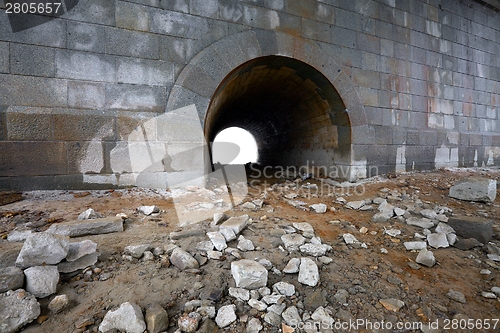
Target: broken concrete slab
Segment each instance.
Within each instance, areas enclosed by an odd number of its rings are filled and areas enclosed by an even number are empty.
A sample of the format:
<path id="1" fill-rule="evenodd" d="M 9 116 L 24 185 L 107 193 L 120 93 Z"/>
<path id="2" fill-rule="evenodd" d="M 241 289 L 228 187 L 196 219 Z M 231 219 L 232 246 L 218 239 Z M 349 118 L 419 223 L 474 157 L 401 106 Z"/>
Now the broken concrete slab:
<path id="1" fill-rule="evenodd" d="M 267 286 L 268 273 L 267 269 L 259 263 L 252 260 L 243 259 L 238 261 L 233 261 L 231 264 L 231 272 L 236 284 L 236 287 L 249 289 L 251 290 L 256 289 Z"/>
<path id="2" fill-rule="evenodd" d="M 69 273 L 74 272 L 78 270 L 84 269 L 95 264 L 97 261 L 100 254 L 99 252 L 95 252 L 90 254 L 85 255 L 73 261 L 64 261 L 58 264 L 57 267 L 60 273 Z"/>
<path id="3" fill-rule="evenodd" d="M 26 269 L 24 272 L 26 279 L 26 290 L 33 295 L 38 298 L 43 298 L 53 294 L 56 292 L 57 285 L 59 281 L 59 274 L 58 270 L 56 266 L 37 266 Z"/>
<path id="4" fill-rule="evenodd" d="M 68 261 L 74 261 L 86 255 L 96 252 L 97 248 L 97 244 L 94 242 L 90 240 L 83 240 L 85 241 L 78 242 L 74 242 L 70 243 L 68 253 L 66 257 L 67 262 Z"/>
<path id="5" fill-rule="evenodd" d="M 236 217 L 232 217 L 227 220 L 220 225 L 220 229 L 227 228 L 232 229 L 237 236 L 247 225 L 250 219 L 248 215 L 241 215 L 243 216 Z"/>
<path id="6" fill-rule="evenodd" d="M 461 180 L 457 182 L 450 188 L 449 192 L 449 196 L 456 199 L 470 201 L 490 202 L 494 202 L 496 197 L 497 185 L 497 181 L 493 179 L 489 179 L 480 177 L 472 177 Z"/>
<path id="7" fill-rule="evenodd" d="M 430 246 L 437 249 L 438 248 L 445 248 L 449 247 L 449 244 L 447 236 L 445 233 L 432 233 L 427 236 L 427 241 L 429 245 Z"/>
<path id="8" fill-rule="evenodd" d="M 125 302 L 116 310 L 107 312 L 102 322 L 99 326 L 99 331 L 104 333 L 117 329 L 121 331 L 125 331 L 128 333 L 143 333 L 146 329 L 146 323 L 145 323 L 141 308 L 136 304 L 131 302 Z"/>
<path id="9" fill-rule="evenodd" d="M 80 221 L 78 220 L 54 224 L 46 231 L 48 233 L 72 237 L 76 237 L 88 235 L 94 235 L 111 233 L 123 231 L 123 218 L 120 216 L 116 216 L 112 217 L 109 217 L 97 219 Z"/>
<path id="10" fill-rule="evenodd" d="M 454 216 L 449 219 L 448 225 L 452 227 L 455 231 L 457 235 L 466 238 L 473 238 L 477 239 L 480 243 L 487 243 L 492 239 L 493 235 L 493 229 L 492 222 L 484 219 L 476 217 L 460 216 Z"/>
<path id="11" fill-rule="evenodd" d="M 34 295 L 31 294 L 22 289 L 19 289 L 15 291 L 10 291 L 0 294 L 0 313 L 1 323 L 0 328 L 2 332 L 16 332 L 22 327 L 36 319 L 41 313 L 40 305 Z"/>
<path id="12" fill-rule="evenodd" d="M 51 265 L 59 264 L 68 254 L 70 243 L 69 238 L 49 233 L 41 232 L 43 233 L 32 233 L 25 241 L 16 261 L 16 266 L 23 268 L 34 266 L 39 266 L 44 264 Z"/>
<path id="13" fill-rule="evenodd" d="M 23 287 L 24 281 L 24 273 L 20 268 L 12 266 L 13 267 L 0 268 L 0 294 L 9 290 L 15 290 Z"/>

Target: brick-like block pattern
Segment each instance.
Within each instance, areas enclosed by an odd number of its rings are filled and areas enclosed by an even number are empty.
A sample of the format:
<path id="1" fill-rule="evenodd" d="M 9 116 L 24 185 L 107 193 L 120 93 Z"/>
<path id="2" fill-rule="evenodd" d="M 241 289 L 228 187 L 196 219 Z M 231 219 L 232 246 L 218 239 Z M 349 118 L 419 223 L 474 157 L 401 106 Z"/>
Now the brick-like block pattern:
<path id="1" fill-rule="evenodd" d="M 63 78 L 104 82 L 114 82 L 116 79 L 115 57 L 104 55 L 99 54 L 82 52 L 63 50 L 58 50 L 56 53 L 56 77 Z"/>
<path id="2" fill-rule="evenodd" d="M 106 53 L 116 55 L 120 55 L 140 58 L 159 59 L 160 50 L 159 43 L 160 39 L 158 35 L 154 34 L 128 30 L 111 28 L 107 28 L 106 33 Z"/>
<path id="3" fill-rule="evenodd" d="M 54 136 L 55 140 L 68 141 L 92 140 L 105 141 L 109 141 L 116 140 L 115 119 L 114 117 L 93 115 L 91 117 L 87 114 L 83 115 L 63 114 L 56 114 L 54 117 Z"/>
<path id="4" fill-rule="evenodd" d="M 150 28 L 150 20 L 149 7 L 143 6 L 136 4 L 121 1 L 116 3 L 116 25 L 118 28 L 122 28 L 130 30 L 143 31 L 147 32 Z"/>
<path id="5" fill-rule="evenodd" d="M 15 74 L 36 76 L 55 77 L 55 49 L 46 47 L 11 43 L 10 46 L 10 73 Z"/>
<path id="6" fill-rule="evenodd" d="M 0 155 L 9 157 L 0 159 L 0 174 L 4 176 L 33 176 L 44 175 L 67 174 L 66 163 L 66 152 L 65 143 L 61 142 L 0 142 Z"/>
<path id="7" fill-rule="evenodd" d="M 65 80 L 37 77 L 0 74 L 0 105 L 36 106 L 59 107 L 67 107 L 67 81 Z"/>
<path id="8" fill-rule="evenodd" d="M 124 83 L 144 85 L 166 86 L 173 85 L 174 79 L 174 65 L 170 62 L 138 59 L 126 58 L 119 58 L 117 62 L 117 82 Z"/>
<path id="9" fill-rule="evenodd" d="M 48 114 L 25 113 L 17 112 L 7 112 L 7 126 L 8 140 L 15 141 L 42 141 L 53 140 L 53 122 L 52 115 Z"/>
<path id="10" fill-rule="evenodd" d="M 105 105 L 106 98 L 105 91 L 105 85 L 100 83 L 85 82 L 77 81 L 70 81 L 68 84 L 68 104 L 70 107 L 77 108 L 102 109 Z"/>
<path id="11" fill-rule="evenodd" d="M 9 47 L 9 43 L 5 42 L 0 42 L 0 73 L 9 73 L 9 64 L 10 56 Z"/>
<path id="12" fill-rule="evenodd" d="M 0 140 L 2 140 L 2 141 L 7 139 L 7 124 L 6 113 L 7 107 L 5 106 L 0 105 Z"/>
<path id="13" fill-rule="evenodd" d="M 121 84 L 108 84 L 106 87 L 106 108 L 110 110 L 116 110 L 139 111 L 143 112 L 147 111 L 152 112 L 164 112 L 166 96 L 166 88 L 159 86 L 149 86 L 141 85 L 141 86 Z"/>
<path id="14" fill-rule="evenodd" d="M 89 24 L 80 22 L 70 21 L 67 24 L 68 35 L 67 36 L 67 48 L 74 50 L 84 51 L 100 53 L 105 53 L 106 39 L 105 29 L 103 26 L 95 24 Z"/>

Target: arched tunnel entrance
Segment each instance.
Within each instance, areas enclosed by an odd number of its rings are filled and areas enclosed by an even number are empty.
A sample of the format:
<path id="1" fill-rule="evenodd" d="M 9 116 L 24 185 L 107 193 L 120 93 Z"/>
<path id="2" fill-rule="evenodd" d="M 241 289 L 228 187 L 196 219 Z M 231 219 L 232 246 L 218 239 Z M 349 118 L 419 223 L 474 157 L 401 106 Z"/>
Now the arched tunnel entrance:
<path id="1" fill-rule="evenodd" d="M 340 96 L 329 80 L 315 68 L 301 61 L 289 57 L 279 56 L 264 56 L 249 61 L 236 68 L 224 78 L 212 97 L 205 120 L 204 128 L 206 141 L 211 144 L 218 133 L 229 127 L 239 127 L 248 131 L 255 137 L 258 149 L 258 162 L 262 165 L 289 167 L 315 166 L 328 169 L 328 177 L 348 179 L 348 170 L 341 170 L 342 166 L 349 166 L 351 153 L 351 128 L 346 108 Z"/>

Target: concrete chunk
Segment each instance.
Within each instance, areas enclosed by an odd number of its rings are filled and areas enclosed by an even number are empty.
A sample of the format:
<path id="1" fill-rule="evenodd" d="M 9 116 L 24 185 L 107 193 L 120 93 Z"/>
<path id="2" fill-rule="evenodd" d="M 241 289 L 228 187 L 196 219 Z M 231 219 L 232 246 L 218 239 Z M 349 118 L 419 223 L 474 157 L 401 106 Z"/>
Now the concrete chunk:
<path id="1" fill-rule="evenodd" d="M 68 238 L 66 237 L 55 235 L 48 233 L 32 233 L 25 241 L 16 261 L 16 266 L 23 268 L 34 266 L 39 266 L 45 264 L 52 265 L 57 264 L 63 260 L 68 254 L 70 243 Z"/>
<path id="2" fill-rule="evenodd" d="M 0 293 L 5 292 L 9 290 L 15 290 L 23 287 L 24 281 L 24 273 L 20 268 L 16 267 L 8 267 L 0 269 Z"/>
<path id="3" fill-rule="evenodd" d="M 241 215 L 243 216 L 236 217 L 232 217 L 230 218 L 220 225 L 220 228 L 228 228 L 233 230 L 236 235 L 237 235 L 245 228 L 249 221 L 249 216 L 247 215 Z"/>
<path id="4" fill-rule="evenodd" d="M 22 289 L 19 289 L 15 291 L 10 291 L 0 294 L 0 314 L 1 322 L 0 326 L 1 332 L 17 332 L 20 328 L 36 319 L 41 314 L 40 305 L 34 296 Z"/>
<path id="5" fill-rule="evenodd" d="M 319 270 L 317 265 L 312 259 L 308 258 L 301 258 L 301 263 L 299 269 L 298 281 L 303 284 L 310 285 L 308 286 L 314 287 L 318 284 L 319 280 Z"/>
<path id="6" fill-rule="evenodd" d="M 43 298 L 55 293 L 59 279 L 59 274 L 58 270 L 56 266 L 34 266 L 36 267 L 31 267 L 25 270 L 24 273 L 26 277 L 26 290 L 38 298 Z"/>
<path id="7" fill-rule="evenodd" d="M 496 187 L 497 183 L 496 180 L 478 177 L 472 177 L 461 180 L 457 182 L 450 188 L 449 192 L 449 196 L 461 200 L 472 201 L 493 202 L 496 197 Z"/>
<path id="8" fill-rule="evenodd" d="M 192 269 L 198 269 L 199 267 L 198 261 L 190 254 L 184 250 L 180 248 L 175 248 L 172 253 L 170 259 L 171 263 L 175 266 L 181 270 Z"/>
<path id="9" fill-rule="evenodd" d="M 72 221 L 54 224 L 46 231 L 48 233 L 72 237 L 76 237 L 90 235 L 104 234 L 123 231 L 123 221 L 122 217 L 116 216 L 114 217 L 109 217 L 105 218 L 81 221 Z"/>
<path id="10" fill-rule="evenodd" d="M 253 289 L 257 289 L 261 287 L 265 287 L 267 285 L 268 273 L 267 269 L 260 264 L 252 260 L 242 259 L 244 260 L 235 261 L 231 263 L 231 272 L 236 284 L 236 287 L 240 288 Z"/>
<path id="11" fill-rule="evenodd" d="M 493 233 L 492 222 L 476 217 L 456 216 L 449 219 L 448 225 L 454 229 L 457 235 L 467 239 L 468 238 L 473 238 L 477 239 L 480 243 L 486 243 L 490 241 L 493 237 Z"/>
<path id="12" fill-rule="evenodd" d="M 114 311 L 109 311 L 105 316 L 102 322 L 99 326 L 99 331 L 104 333 L 111 331 L 115 329 L 129 333 L 142 333 L 146 330 L 146 326 L 142 312 L 141 308 L 134 303 L 128 302 L 124 302 L 118 309 Z"/>

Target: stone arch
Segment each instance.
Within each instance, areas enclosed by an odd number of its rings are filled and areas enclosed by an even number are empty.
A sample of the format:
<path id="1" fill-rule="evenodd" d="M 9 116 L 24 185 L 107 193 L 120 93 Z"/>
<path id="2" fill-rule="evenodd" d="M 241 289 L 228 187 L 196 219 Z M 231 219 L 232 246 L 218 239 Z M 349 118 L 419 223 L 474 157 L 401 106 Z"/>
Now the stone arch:
<path id="1" fill-rule="evenodd" d="M 308 65 L 325 77 L 338 94 L 346 110 L 350 128 L 350 153 L 348 157 L 342 164 L 348 170 L 344 172 L 345 178 L 350 180 L 366 177 L 366 160 L 356 160 L 355 146 L 373 142 L 368 126 L 364 108 L 354 84 L 349 76 L 332 56 L 327 48 L 308 40 L 284 33 L 265 30 L 249 30 L 225 38 L 214 43 L 203 50 L 192 59 L 180 73 L 172 89 L 168 99 L 166 109 L 167 113 L 182 107 L 194 104 L 197 108 L 200 123 L 204 126 L 206 117 L 212 100 L 220 86 L 231 72 L 248 62 L 261 58 L 271 56 L 278 56 L 296 60 Z"/>

